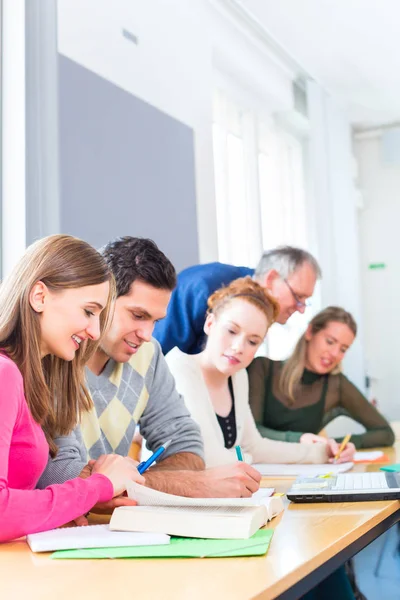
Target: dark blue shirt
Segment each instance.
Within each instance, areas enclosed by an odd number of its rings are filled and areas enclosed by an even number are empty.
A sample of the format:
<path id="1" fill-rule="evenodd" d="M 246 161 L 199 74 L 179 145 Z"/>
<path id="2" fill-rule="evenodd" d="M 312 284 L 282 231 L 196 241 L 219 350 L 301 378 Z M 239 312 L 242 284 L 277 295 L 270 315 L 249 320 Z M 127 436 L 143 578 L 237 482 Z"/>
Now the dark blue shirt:
<path id="1" fill-rule="evenodd" d="M 164 355 L 176 346 L 182 351 L 189 354 L 197 354 L 203 349 L 205 338 L 203 330 L 207 308 L 207 301 L 210 295 L 222 286 L 227 285 L 235 279 L 249 275 L 253 276 L 255 270 L 245 267 L 240 267 L 214 262 L 190 267 L 182 271 L 178 276 L 177 286 L 173 292 L 168 308 L 166 318 L 156 324 L 153 336 L 160 342 Z"/>

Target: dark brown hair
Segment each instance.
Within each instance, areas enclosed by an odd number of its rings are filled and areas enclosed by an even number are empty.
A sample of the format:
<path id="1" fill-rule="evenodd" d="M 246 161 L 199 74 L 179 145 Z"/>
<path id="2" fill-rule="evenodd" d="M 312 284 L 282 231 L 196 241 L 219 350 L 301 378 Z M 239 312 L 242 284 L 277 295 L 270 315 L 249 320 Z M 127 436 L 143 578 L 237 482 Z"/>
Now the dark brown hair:
<path id="1" fill-rule="evenodd" d="M 114 276 L 116 283 L 118 297 L 129 293 L 132 284 L 135 280 L 139 280 L 158 289 L 169 290 L 173 290 L 176 285 L 176 271 L 170 260 L 166 256 L 151 239 L 135 237 L 125 236 L 112 241 L 105 246 L 101 251 L 110 269 Z"/>

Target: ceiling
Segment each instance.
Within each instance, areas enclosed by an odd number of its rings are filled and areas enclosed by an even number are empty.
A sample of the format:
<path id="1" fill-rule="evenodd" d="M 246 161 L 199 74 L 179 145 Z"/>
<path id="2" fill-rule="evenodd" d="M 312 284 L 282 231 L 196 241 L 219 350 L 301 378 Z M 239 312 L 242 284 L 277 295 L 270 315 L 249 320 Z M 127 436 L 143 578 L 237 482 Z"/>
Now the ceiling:
<path id="1" fill-rule="evenodd" d="M 347 110 L 352 123 L 360 128 L 392 123 L 400 120 L 400 0 L 241 0 L 241 4 L 251 12 L 269 33 L 310 75 L 321 83 Z"/>

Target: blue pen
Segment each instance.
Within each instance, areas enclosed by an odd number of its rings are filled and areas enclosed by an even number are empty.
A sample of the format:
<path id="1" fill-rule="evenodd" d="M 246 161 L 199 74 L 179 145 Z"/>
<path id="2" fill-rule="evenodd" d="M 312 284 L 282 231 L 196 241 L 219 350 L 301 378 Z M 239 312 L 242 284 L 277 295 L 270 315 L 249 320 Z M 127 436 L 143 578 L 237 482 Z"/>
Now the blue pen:
<path id="1" fill-rule="evenodd" d="M 169 440 L 157 449 L 146 461 L 142 462 L 138 465 L 137 469 L 140 474 L 143 474 L 157 459 L 168 447 L 171 444 L 172 440 Z"/>

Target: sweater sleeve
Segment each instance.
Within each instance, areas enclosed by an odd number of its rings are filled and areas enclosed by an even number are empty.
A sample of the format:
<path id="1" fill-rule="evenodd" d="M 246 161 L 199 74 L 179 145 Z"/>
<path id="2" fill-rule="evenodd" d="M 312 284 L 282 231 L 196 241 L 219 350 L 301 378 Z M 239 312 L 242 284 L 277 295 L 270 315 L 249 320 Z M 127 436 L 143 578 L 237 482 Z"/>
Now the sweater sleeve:
<path id="1" fill-rule="evenodd" d="M 268 463 L 279 464 L 302 463 L 312 463 L 319 464 L 326 463 L 328 459 L 325 444 L 310 444 L 290 443 L 283 441 L 277 441 L 262 437 L 257 429 L 256 425 L 249 406 L 248 407 L 244 427 L 242 439 L 242 445 L 246 452 L 251 454 L 255 463 Z"/>
<path id="2" fill-rule="evenodd" d="M 172 294 L 171 300 L 169 304 L 166 317 L 157 323 L 154 330 L 154 337 L 158 340 L 161 345 L 163 353 L 166 354 L 175 347 L 177 347 L 186 353 L 195 353 L 200 351 L 199 345 L 204 336 L 203 328 L 206 316 L 207 306 L 207 301 L 209 292 L 200 279 L 197 283 L 192 282 L 185 285 L 178 285 Z"/>
<path id="3" fill-rule="evenodd" d="M 180 393 L 178 393 L 173 376 L 162 353 L 159 343 L 154 339 L 155 352 L 152 361 L 152 367 L 153 377 L 151 382 L 147 382 L 149 395 L 146 407 L 140 419 L 140 430 L 147 443 L 148 447 L 153 451 L 171 438 L 172 442 L 159 460 L 163 460 L 172 455 L 182 452 L 194 453 L 204 459 L 203 443 L 199 426 L 191 416 Z"/>
<path id="4" fill-rule="evenodd" d="M 218 439 L 215 427 L 216 418 L 207 395 L 199 368 L 176 348 L 167 355 L 166 360 L 170 370 L 174 377 L 178 391 L 182 395 L 185 404 L 192 418 L 199 425 L 204 446 L 204 455 L 206 468 L 214 467 L 237 462 L 237 458 L 235 453 L 225 448 L 223 444 L 221 431 L 221 439 Z"/>
<path id="5" fill-rule="evenodd" d="M 54 528 L 64 524 L 87 512 L 99 501 L 107 501 L 113 497 L 113 488 L 109 479 L 102 475 L 97 474 L 85 479 L 76 479 L 61 485 L 51 486 L 45 490 L 23 490 L 10 488 L 8 484 L 9 456 L 14 428 L 19 418 L 19 408 L 23 394 L 23 386 L 21 377 L 17 375 L 16 370 L 11 369 L 1 378 L 0 395 L 0 413 L 1 417 L 0 432 L 0 542 L 16 538 L 27 534 Z"/>
<path id="6" fill-rule="evenodd" d="M 346 411 L 347 415 L 365 427 L 366 432 L 361 434 L 356 434 L 352 436 L 351 440 L 358 449 L 375 447 L 380 446 L 393 446 L 395 439 L 394 433 L 388 422 L 380 413 L 350 381 L 343 374 L 339 374 L 340 380 L 339 401 L 342 408 Z"/>
<path id="7" fill-rule="evenodd" d="M 78 477 L 88 461 L 86 448 L 84 444 L 79 426 L 67 436 L 61 436 L 55 439 L 55 442 L 58 447 L 58 452 L 55 458 L 49 457 L 47 465 L 38 482 L 36 488 L 43 489 L 54 483 L 62 483 L 68 480 Z"/>
<path id="8" fill-rule="evenodd" d="M 263 437 L 278 441 L 290 442 L 291 443 L 296 443 L 300 442 L 300 439 L 304 432 L 284 431 L 275 430 L 265 426 L 257 424 L 257 429 L 262 436 Z"/>
<path id="9" fill-rule="evenodd" d="M 113 489 L 110 479 L 100 474 L 95 474 L 86 479 L 79 478 L 60 484 L 56 484 L 43 490 L 18 490 L 9 488 L 2 468 L 0 474 L 0 542 L 10 540 L 25 535 L 58 527 L 86 513 L 98 502 L 104 502 L 110 500 L 113 495 Z"/>

